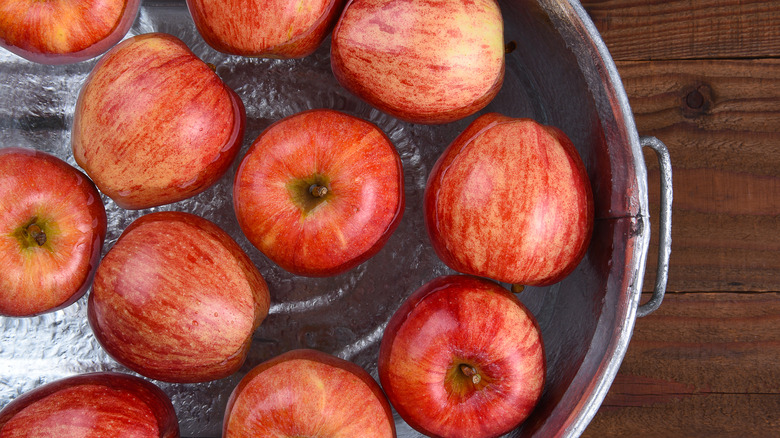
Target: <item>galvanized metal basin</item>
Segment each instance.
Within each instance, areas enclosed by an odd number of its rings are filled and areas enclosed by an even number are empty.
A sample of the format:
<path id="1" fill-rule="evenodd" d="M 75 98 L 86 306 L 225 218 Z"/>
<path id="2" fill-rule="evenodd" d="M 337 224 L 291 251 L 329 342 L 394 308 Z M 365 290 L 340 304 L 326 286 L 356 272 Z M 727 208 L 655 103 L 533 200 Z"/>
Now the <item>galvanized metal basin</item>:
<path id="1" fill-rule="evenodd" d="M 508 436 L 577 436 L 586 428 L 607 392 L 625 354 L 637 316 L 651 312 L 660 304 L 666 281 L 670 243 L 671 173 L 667 149 L 654 138 L 639 138 L 619 76 L 601 38 L 578 1 L 508 0 L 501 2 L 506 28 L 506 41 L 517 45 L 507 56 L 506 82 L 497 98 L 485 110 L 516 117 L 530 117 L 564 130 L 571 138 L 585 161 L 595 194 L 596 222 L 591 247 L 577 270 L 562 282 L 546 288 L 528 288 L 518 296 L 538 318 L 546 346 L 548 378 L 541 402 L 527 422 Z M 219 436 L 227 397 L 240 378 L 256 364 L 292 348 L 315 348 L 356 362 L 376 377 L 376 356 L 385 324 L 406 296 L 429 280 L 452 272 L 437 259 L 424 232 L 421 199 L 428 173 L 440 153 L 474 117 L 438 127 L 407 124 L 376 111 L 341 88 L 330 73 L 329 41 L 311 57 L 293 61 L 248 59 L 216 53 L 199 37 L 183 1 L 146 1 L 130 35 L 155 31 L 171 33 L 185 41 L 204 61 L 215 64 L 218 75 L 242 97 L 247 108 L 248 124 L 241 156 L 261 131 L 276 120 L 305 109 L 323 107 L 337 109 L 371 120 L 387 133 L 400 152 L 405 168 L 407 206 L 401 225 L 378 256 L 345 274 L 325 279 L 300 278 L 282 271 L 251 246 L 237 227 L 230 192 L 237 162 L 212 189 L 191 199 L 152 210 L 187 210 L 210 219 L 229 232 L 251 257 L 271 286 L 272 312 L 256 332 L 250 356 L 238 375 L 211 383 L 185 385 L 156 382 L 172 397 L 184 436 L 201 437 Z M 108 357 L 96 342 L 86 321 L 86 298 L 68 308 L 51 314 L 26 319 L 0 318 L 0 409 L 20 394 L 46 382 L 73 374 L 103 370 L 131 372 Z M 0 146 L 22 146 L 48 151 L 75 165 L 70 148 L 70 130 L 77 93 L 96 60 L 68 66 L 39 66 L 0 50 Z M 662 176 L 661 232 L 656 294 L 649 303 L 639 306 L 650 235 L 647 178 L 642 146 L 652 147 L 660 155 Z M 130 221 L 150 211 L 125 211 L 104 196 L 109 218 L 108 250 Z M 397 417 L 399 437 L 420 436 Z"/>

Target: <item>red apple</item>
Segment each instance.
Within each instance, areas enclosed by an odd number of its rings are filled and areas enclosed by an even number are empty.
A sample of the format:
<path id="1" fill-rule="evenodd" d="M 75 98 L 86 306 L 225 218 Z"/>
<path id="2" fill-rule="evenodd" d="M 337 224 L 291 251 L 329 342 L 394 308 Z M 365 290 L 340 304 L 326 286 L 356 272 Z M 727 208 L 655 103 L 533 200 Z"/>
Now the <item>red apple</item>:
<path id="1" fill-rule="evenodd" d="M 219 379 L 233 374 L 244 362 L 249 349 L 253 333 L 268 313 L 270 298 L 264 279 L 248 257 L 230 236 L 210 221 L 189 213 L 177 212 L 157 212 L 140 217 L 127 228 L 101 261 L 88 302 L 88 320 L 98 341 L 114 359 L 146 377 L 169 382 L 198 382 Z"/>
<path id="2" fill-rule="evenodd" d="M 89 174 L 99 189 L 123 208 L 140 209 L 180 201 L 203 191 L 217 181 L 232 163 L 243 141 L 245 113 L 242 101 L 215 73 L 209 66 L 194 55 L 182 41 L 170 34 L 150 33 L 127 39 L 110 50 L 96 65 L 81 89 L 75 109 L 72 137 L 73 152 L 77 163 Z"/>
<path id="3" fill-rule="evenodd" d="M 289 0 L 187 0 L 187 4 L 197 29 L 206 42 L 219 51 L 231 54 L 253 57 L 286 58 L 301 58 L 314 52 L 321 44 L 331 31 L 343 7 L 345 0 L 311 0 L 307 1 Z"/>
<path id="4" fill-rule="evenodd" d="M 390 406 L 378 384 L 364 369 L 353 363 L 316 350 L 301 349 L 287 352 L 258 365 L 245 376 L 234 390 L 229 399 L 223 423 L 223 438 L 276 437 L 359 437 L 364 438 L 395 437 L 395 426 Z"/>
<path id="5" fill-rule="evenodd" d="M 287 271 L 303 276 L 328 276 L 346 271 L 369 259 L 381 249 L 398 225 L 404 209 L 404 189 L 402 164 L 397 151 L 386 135 L 370 122 L 334 110 L 310 110 L 286 118 L 271 125 L 254 142 L 239 166 L 233 188 L 234 206 L 240 227 L 250 241 L 270 259 Z"/>
<path id="6" fill-rule="evenodd" d="M 378 368 L 380 381 L 391 403 L 402 418 L 413 428 L 429 436 L 476 438 L 498 436 L 513 429 L 525 420 L 540 399 L 546 375 L 543 341 L 535 318 L 512 293 L 490 280 L 470 276 L 457 275 L 436 278 L 413 293 L 394 314 L 386 327 L 379 351 Z"/>
<path id="7" fill-rule="evenodd" d="M 43 385 L 16 398 L 0 412 L 0 436 L 5 438 L 64 437 L 73 438 L 179 438 L 179 425 L 174 409 L 168 396 L 151 382 L 131 375 L 109 372 L 102 372 L 72 376 Z"/>
<path id="8" fill-rule="evenodd" d="M 3 210 L 0 219 L 0 316 L 31 316 L 63 308 L 73 303 L 85 294 L 90 285 L 99 261 L 106 233 L 107 217 L 100 195 L 92 182 L 81 172 L 58 158 L 43 152 L 11 147 L 0 149 L 0 204 Z"/>
<path id="9" fill-rule="evenodd" d="M 486 106 L 497 94 L 503 82 L 505 64 L 502 15 L 496 0 L 461 1 L 395 0 L 351 0 L 347 4 L 333 32 L 331 50 L 332 69 L 337 79 L 345 88 L 375 107 L 396 117 L 410 122 L 431 124 L 449 122 L 471 115 Z"/>
<path id="10" fill-rule="evenodd" d="M 122 39 L 128 32 L 138 13 L 141 0 L 83 0 L 79 1 L 65 0 L 0 0 L 0 46 L 28 60 L 45 64 L 65 64 L 78 62 L 93 58 L 103 53 Z"/>
<path id="11" fill-rule="evenodd" d="M 487 277 L 503 282 L 526 285 L 549 285 L 559 281 L 575 269 L 586 253 L 593 229 L 594 212 L 593 195 L 585 167 L 573 144 L 563 132 L 556 128 L 542 125 L 530 119 L 516 119 L 492 113 L 479 117 L 449 145 L 431 170 L 424 195 L 424 214 L 427 230 L 438 256 L 452 269 L 464 273 Z"/>

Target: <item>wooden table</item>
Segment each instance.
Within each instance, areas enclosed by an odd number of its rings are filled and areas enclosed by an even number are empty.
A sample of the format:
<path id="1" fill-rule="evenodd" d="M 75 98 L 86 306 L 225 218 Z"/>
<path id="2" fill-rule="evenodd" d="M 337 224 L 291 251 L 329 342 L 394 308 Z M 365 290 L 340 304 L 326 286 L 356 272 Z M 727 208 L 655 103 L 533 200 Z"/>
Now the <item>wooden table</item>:
<path id="1" fill-rule="evenodd" d="M 667 294 L 659 310 L 647 317 L 638 319 L 628 351 L 614 384 L 585 434 L 591 437 L 753 436 L 780 437 L 780 212 L 780 0 L 584 0 L 583 4 L 602 34 L 623 79 L 640 135 L 654 135 L 667 145 L 672 158 L 674 191 L 672 252 Z M 651 214 L 659 209 L 658 169 L 655 156 L 648 151 Z M 656 226 L 644 283 L 646 292 L 653 287 L 658 233 Z"/>

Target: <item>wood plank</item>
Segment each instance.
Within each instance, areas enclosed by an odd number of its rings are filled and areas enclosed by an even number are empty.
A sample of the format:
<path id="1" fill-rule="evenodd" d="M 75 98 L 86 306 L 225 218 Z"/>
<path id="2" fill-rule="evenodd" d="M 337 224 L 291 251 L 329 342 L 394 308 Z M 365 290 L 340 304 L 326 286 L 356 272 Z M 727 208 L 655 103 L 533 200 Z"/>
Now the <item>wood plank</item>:
<path id="1" fill-rule="evenodd" d="M 640 134 L 656 136 L 669 147 L 672 162 L 674 193 L 672 228 L 672 253 L 668 288 L 672 291 L 780 291 L 780 151 L 780 59 L 761 60 L 730 60 L 624 62 L 617 63 Z M 655 277 L 658 229 L 653 214 L 659 209 L 659 178 L 657 161 L 652 151 L 645 151 L 648 173 L 651 210 L 651 248 L 644 285 L 645 290 L 651 290 Z"/>
<path id="2" fill-rule="evenodd" d="M 600 31 L 615 60 L 652 60 L 720 58 L 751 58 L 780 56 L 780 2 L 771 0 L 582 0 L 583 5 Z"/>
<path id="3" fill-rule="evenodd" d="M 780 293 L 681 293 L 668 295 L 660 308 L 654 313 L 637 321 L 632 339 L 620 370 L 601 407 L 583 436 L 588 437 L 636 436 L 649 437 L 698 436 L 777 436 L 780 424 Z"/>
<path id="4" fill-rule="evenodd" d="M 582 0 L 617 63 L 641 135 L 655 135 L 669 146 L 674 172 L 673 236 L 669 291 L 660 309 L 648 317 L 638 320 L 628 352 L 610 392 L 584 435 L 588 437 L 778 436 L 780 432 L 780 316 L 780 206 L 780 59 L 766 59 L 780 56 L 780 1 L 770 0 Z M 652 151 L 645 151 L 649 169 L 652 239 L 644 290 L 653 288 L 657 240 L 658 170 Z"/>

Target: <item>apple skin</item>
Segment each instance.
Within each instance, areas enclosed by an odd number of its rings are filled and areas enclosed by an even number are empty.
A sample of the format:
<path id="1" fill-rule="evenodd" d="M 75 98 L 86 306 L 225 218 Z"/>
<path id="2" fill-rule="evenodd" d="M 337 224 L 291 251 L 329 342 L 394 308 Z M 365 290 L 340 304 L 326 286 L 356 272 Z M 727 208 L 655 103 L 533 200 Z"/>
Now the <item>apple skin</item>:
<path id="1" fill-rule="evenodd" d="M 230 396 L 226 410 L 223 425 L 223 438 L 246 438 L 260 436 L 312 436 L 376 438 L 396 436 L 395 426 L 390 405 L 378 384 L 364 369 L 353 363 L 316 350 L 298 349 L 281 354 L 253 368 L 240 382 Z"/>
<path id="2" fill-rule="evenodd" d="M 442 124 L 463 118 L 485 107 L 499 91 L 503 82 L 505 66 L 505 49 L 503 37 L 503 21 L 498 4 L 493 0 L 431 2 L 426 0 L 350 0 L 333 31 L 331 50 L 331 64 L 334 75 L 345 88 L 375 107 L 402 120 L 424 124 Z"/>
<path id="3" fill-rule="evenodd" d="M 332 30 L 343 8 L 345 0 L 321 0 L 301 2 L 296 0 L 187 0 L 188 7 L 197 29 L 206 42 L 215 49 L 225 53 L 250 57 L 282 58 L 287 59 L 304 57 L 314 52 L 322 43 Z"/>
<path id="4" fill-rule="evenodd" d="M 527 418 L 540 399 L 546 377 L 546 368 L 543 341 L 535 318 L 512 293 L 491 280 L 463 275 L 437 277 L 416 290 L 391 317 L 380 345 L 378 368 L 380 381 L 393 407 L 410 426 L 426 435 L 454 438 L 495 437 L 512 430 Z"/>
<path id="5" fill-rule="evenodd" d="M 0 315 L 20 317 L 33 316 L 67 307 L 83 296 L 90 286 L 101 255 L 107 228 L 106 212 L 99 193 L 89 178 L 73 166 L 48 153 L 15 147 L 0 148 L 0 205 L 4 206 L 0 220 Z M 38 233 L 37 241 L 30 232 Z"/>
<path id="6" fill-rule="evenodd" d="M 69 0 L 0 0 L 0 46 L 30 61 L 45 64 L 70 64 L 90 59 L 102 54 L 121 40 L 127 33 L 138 15 L 141 0 L 84 0 L 76 2 Z"/>
<path id="7" fill-rule="evenodd" d="M 75 110 L 72 134 L 72 149 L 76 161 L 94 181 L 98 188 L 121 207 L 128 209 L 143 209 L 179 201 L 204 191 L 218 180 L 233 162 L 243 142 L 246 115 L 244 105 L 236 93 L 224 84 L 211 68 L 192 53 L 182 41 L 170 34 L 150 33 L 129 38 L 113 48 L 97 63 L 80 91 Z"/>
<path id="8" fill-rule="evenodd" d="M 479 117 L 450 144 L 432 168 L 424 193 L 424 215 L 427 231 L 436 252 L 442 261 L 456 271 L 514 284 L 541 286 L 556 283 L 572 272 L 584 257 L 593 232 L 594 210 L 593 195 L 586 169 L 573 144 L 563 132 L 556 128 L 542 125 L 531 119 L 514 119 L 494 112 Z"/>
<path id="9" fill-rule="evenodd" d="M 107 438 L 112 437 L 141 438 L 179 438 L 179 425 L 174 409 L 168 396 L 154 384 L 136 376 L 111 372 L 99 372 L 72 376 L 46 384 L 21 395 L 0 411 L 0 435 L 4 438 L 24 438 L 57 436 L 77 438 Z"/>
<path id="10" fill-rule="evenodd" d="M 161 381 L 186 383 L 216 380 L 233 374 L 245 361 L 254 331 L 268 314 L 270 299 L 267 285 L 256 267 L 231 237 L 212 222 L 190 213 L 176 212 L 157 212 L 141 216 L 128 226 L 115 244 L 104 257 L 97 272 L 88 302 L 88 321 L 97 339 L 109 355 L 122 364 L 144 376 Z"/>
<path id="11" fill-rule="evenodd" d="M 237 171 L 233 189 L 234 207 L 240 227 L 251 243 L 276 264 L 294 274 L 313 277 L 331 276 L 349 270 L 372 257 L 383 247 L 400 222 L 405 204 L 402 162 L 397 151 L 387 136 L 372 123 L 334 110 L 318 109 L 301 112 L 276 122 L 259 135 L 242 160 Z M 313 184 L 327 187 L 327 193 L 319 199 L 310 193 Z"/>

